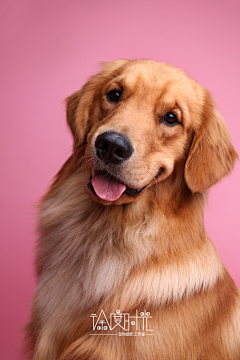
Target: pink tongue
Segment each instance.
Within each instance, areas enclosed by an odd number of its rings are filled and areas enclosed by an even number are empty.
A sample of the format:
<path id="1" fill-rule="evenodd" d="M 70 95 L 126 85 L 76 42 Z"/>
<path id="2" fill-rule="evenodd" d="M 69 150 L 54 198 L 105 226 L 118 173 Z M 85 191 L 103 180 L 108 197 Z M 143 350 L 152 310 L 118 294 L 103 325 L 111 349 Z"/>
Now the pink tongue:
<path id="1" fill-rule="evenodd" d="M 91 182 L 94 189 L 97 195 L 102 199 L 109 201 L 114 201 L 118 199 L 125 190 L 126 189 L 126 185 L 122 184 L 111 178 L 109 179 L 106 174 L 102 173 L 97 173 L 93 176 L 92 177 Z"/>

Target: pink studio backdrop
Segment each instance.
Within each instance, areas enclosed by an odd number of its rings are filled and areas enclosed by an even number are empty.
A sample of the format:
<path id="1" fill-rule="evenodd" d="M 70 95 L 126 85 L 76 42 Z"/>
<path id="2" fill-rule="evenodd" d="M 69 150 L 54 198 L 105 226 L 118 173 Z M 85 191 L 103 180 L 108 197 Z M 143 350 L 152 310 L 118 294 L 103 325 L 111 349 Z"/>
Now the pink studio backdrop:
<path id="1" fill-rule="evenodd" d="M 71 152 L 71 137 L 65 124 L 64 99 L 82 86 L 89 76 L 99 70 L 99 61 L 109 61 L 119 58 L 137 59 L 150 58 L 172 64 L 185 70 L 188 74 L 211 91 L 229 128 L 235 148 L 240 152 L 239 88 L 240 78 L 239 66 L 240 56 L 240 24 L 239 20 L 240 4 L 238 0 L 165 1 L 157 0 L 140 1 L 136 0 L 109 1 L 45 0 L 40 1 L 22 0 L 2 0 L 0 12 L 1 56 L 1 152 L 0 194 L 1 198 L 1 248 L 0 253 L 1 281 L 0 358 L 4 360 L 25 359 L 20 353 L 23 325 L 28 321 L 35 282 L 33 266 L 35 237 L 35 204 L 48 188 L 54 175 Z M 240 286 L 240 243 L 239 239 L 240 225 L 239 217 L 240 209 L 240 165 L 238 161 L 233 173 L 210 191 L 209 201 L 205 214 L 206 227 L 223 261 L 236 283 Z"/>

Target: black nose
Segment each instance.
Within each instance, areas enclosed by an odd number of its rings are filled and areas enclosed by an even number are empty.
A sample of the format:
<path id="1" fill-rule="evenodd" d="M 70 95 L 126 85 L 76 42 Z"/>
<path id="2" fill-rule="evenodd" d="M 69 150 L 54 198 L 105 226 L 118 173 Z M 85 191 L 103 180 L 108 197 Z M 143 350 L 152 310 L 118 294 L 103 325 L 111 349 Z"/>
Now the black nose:
<path id="1" fill-rule="evenodd" d="M 112 131 L 108 131 L 99 135 L 96 140 L 95 143 L 96 152 L 98 157 L 105 162 L 105 164 L 111 163 L 118 164 L 123 161 L 128 159 L 133 153 L 133 148 L 128 138 L 124 135 Z"/>

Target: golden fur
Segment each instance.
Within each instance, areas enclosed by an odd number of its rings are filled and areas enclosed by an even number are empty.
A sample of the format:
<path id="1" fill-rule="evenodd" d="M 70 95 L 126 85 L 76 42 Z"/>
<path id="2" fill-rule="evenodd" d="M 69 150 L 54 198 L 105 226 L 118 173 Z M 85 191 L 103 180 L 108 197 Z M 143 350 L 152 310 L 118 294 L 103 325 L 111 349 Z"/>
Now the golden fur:
<path id="1" fill-rule="evenodd" d="M 203 209 L 207 189 L 232 170 L 237 155 L 231 143 L 228 131 L 207 90 L 186 76 L 184 72 L 172 66 L 150 60 L 140 61 L 119 60 L 105 65 L 102 71 L 91 78 L 83 88 L 67 99 L 67 120 L 74 137 L 73 154 L 63 166 L 41 204 L 37 261 L 38 282 L 31 319 L 27 331 L 33 360 L 134 360 L 159 359 L 163 360 L 240 359 L 240 298 L 239 291 L 223 265 L 214 246 L 205 231 L 203 220 Z M 147 309 L 152 315 L 151 326 L 154 330 L 154 336 L 137 337 L 101 336 L 91 336 L 92 328 L 91 313 L 99 314 L 102 308 L 107 315 L 119 308 L 124 313 L 134 314 L 135 310 Z M 128 136 L 135 149 L 134 155 L 120 166 L 106 165 L 96 157 L 94 146 L 97 136 L 109 129 Z M 131 196 L 124 192 L 116 201 L 111 202 L 100 198 L 92 193 L 87 186 L 92 169 L 105 170 L 123 183 L 134 189 L 146 187 L 138 196 Z M 171 111 L 175 113 L 180 124 L 172 127 L 161 121 L 165 114 Z M 112 90 L 121 90 L 121 101 L 117 104 L 108 101 L 106 94 Z"/>

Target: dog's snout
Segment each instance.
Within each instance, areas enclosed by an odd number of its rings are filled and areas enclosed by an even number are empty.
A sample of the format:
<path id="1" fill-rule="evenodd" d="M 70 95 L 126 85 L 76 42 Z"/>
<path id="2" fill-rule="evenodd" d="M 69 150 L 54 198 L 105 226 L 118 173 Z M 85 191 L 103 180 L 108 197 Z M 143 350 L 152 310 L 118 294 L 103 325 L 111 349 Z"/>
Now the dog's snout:
<path id="1" fill-rule="evenodd" d="M 105 162 L 105 164 L 111 163 L 118 164 L 125 160 L 129 159 L 132 154 L 134 150 L 132 145 L 127 136 L 122 134 L 111 131 L 107 131 L 99 135 L 96 140 L 95 143 L 96 152 L 98 157 Z"/>

